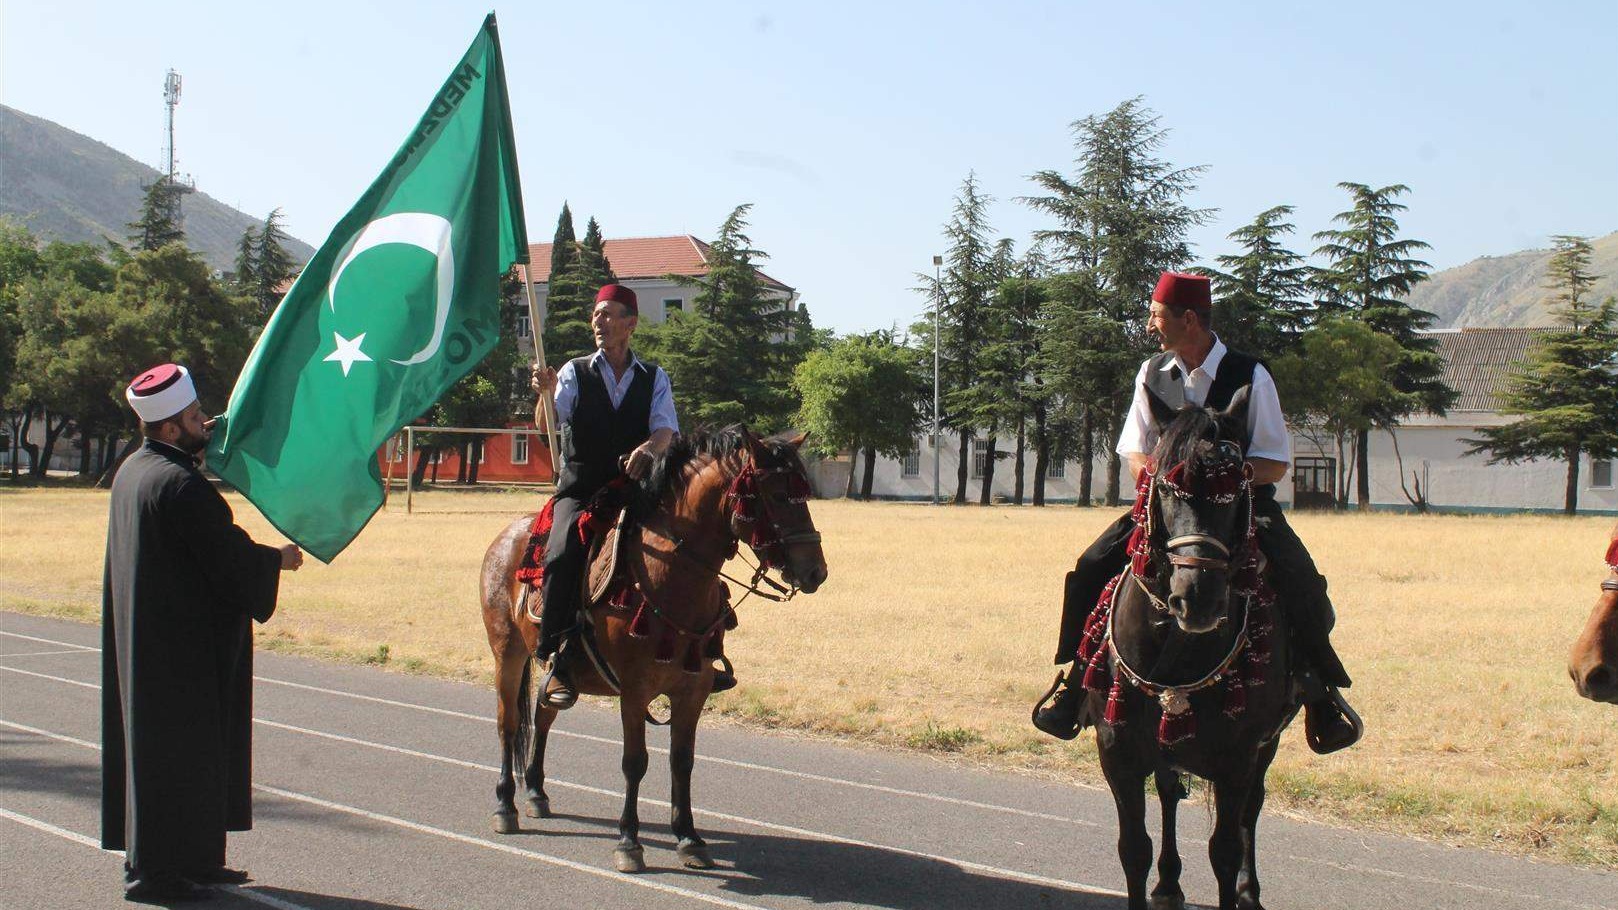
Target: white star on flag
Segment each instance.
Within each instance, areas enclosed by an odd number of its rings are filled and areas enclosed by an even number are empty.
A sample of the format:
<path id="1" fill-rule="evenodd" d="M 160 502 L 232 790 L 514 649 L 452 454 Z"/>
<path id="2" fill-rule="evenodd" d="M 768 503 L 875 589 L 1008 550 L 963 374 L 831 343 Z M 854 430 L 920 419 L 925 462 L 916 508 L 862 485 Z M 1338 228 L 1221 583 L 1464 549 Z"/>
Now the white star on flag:
<path id="1" fill-rule="evenodd" d="M 353 363 L 359 361 L 370 362 L 373 360 L 359 348 L 367 333 L 361 333 L 353 339 L 346 339 L 338 333 L 334 332 L 334 338 L 337 346 L 336 350 L 323 359 L 326 361 L 336 361 L 341 364 L 344 376 L 348 375 Z"/>

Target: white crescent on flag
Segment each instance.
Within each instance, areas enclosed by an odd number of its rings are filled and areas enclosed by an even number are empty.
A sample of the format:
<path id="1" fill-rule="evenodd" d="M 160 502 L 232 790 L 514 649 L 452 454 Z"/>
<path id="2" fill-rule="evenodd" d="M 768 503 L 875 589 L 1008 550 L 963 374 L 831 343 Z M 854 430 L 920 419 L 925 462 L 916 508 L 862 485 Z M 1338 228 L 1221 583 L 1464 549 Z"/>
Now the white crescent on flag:
<path id="1" fill-rule="evenodd" d="M 455 278 L 451 223 L 443 217 L 429 213 L 406 212 L 389 215 L 370 222 L 345 245 L 338 256 L 339 265 L 332 274 L 327 291 L 332 312 L 336 309 L 336 289 L 342 273 L 352 261 L 365 251 L 381 245 L 400 243 L 420 248 L 436 256 L 436 308 L 433 334 L 425 346 L 407 359 L 392 361 L 403 366 L 424 363 L 435 355 L 442 343 L 453 297 Z"/>

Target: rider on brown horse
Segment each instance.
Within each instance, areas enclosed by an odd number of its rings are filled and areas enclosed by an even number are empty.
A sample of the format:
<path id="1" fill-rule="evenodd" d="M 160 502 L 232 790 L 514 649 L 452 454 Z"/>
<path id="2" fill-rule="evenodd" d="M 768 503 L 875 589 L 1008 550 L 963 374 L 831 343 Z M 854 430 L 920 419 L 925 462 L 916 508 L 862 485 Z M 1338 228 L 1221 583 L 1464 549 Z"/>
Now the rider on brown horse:
<path id="1" fill-rule="evenodd" d="M 1206 277 L 1164 272 L 1153 294 L 1147 330 L 1159 339 L 1163 352 L 1144 362 L 1136 380 L 1134 400 L 1117 448 L 1138 479 L 1158 434 L 1145 392 L 1149 388 L 1172 407 L 1192 405 L 1223 409 L 1239 389 L 1250 386 L 1248 463 L 1252 470 L 1259 545 L 1270 564 L 1269 582 L 1286 609 L 1298 653 L 1307 711 L 1306 728 L 1310 746 L 1323 754 L 1352 745 L 1363 732 L 1359 719 L 1337 690 L 1351 682 L 1328 637 L 1336 618 L 1322 577 L 1275 500 L 1275 483 L 1285 476 L 1291 461 L 1291 444 L 1272 377 L 1256 358 L 1227 348 L 1212 331 L 1210 282 Z M 1059 665 L 1074 660 L 1086 619 L 1107 582 L 1125 566 L 1127 541 L 1134 528 L 1129 513 L 1109 527 L 1082 555 L 1067 579 L 1060 640 L 1055 661 Z M 1086 697 L 1074 674 L 1058 675 L 1059 691 L 1051 704 L 1036 711 L 1034 725 L 1048 734 L 1069 740 L 1093 719 L 1082 717 Z"/>
<path id="2" fill-rule="evenodd" d="M 571 666 L 574 656 L 561 646 L 578 619 L 586 548 L 575 528 L 578 513 L 603 486 L 622 473 L 637 481 L 649 472 L 657 456 L 667 450 L 678 431 L 670 379 L 665 371 L 634 356 L 629 344 L 638 322 L 638 301 L 633 290 L 615 283 L 600 288 L 590 322 L 598 351 L 569 361 L 559 371 L 536 364 L 531 383 L 537 394 L 553 393 L 560 433 L 562 462 L 554 505 L 552 529 L 545 546 L 542 597 L 543 610 L 538 655 L 550 661 L 552 672 L 543 697 L 550 708 L 570 708 L 577 696 Z"/>

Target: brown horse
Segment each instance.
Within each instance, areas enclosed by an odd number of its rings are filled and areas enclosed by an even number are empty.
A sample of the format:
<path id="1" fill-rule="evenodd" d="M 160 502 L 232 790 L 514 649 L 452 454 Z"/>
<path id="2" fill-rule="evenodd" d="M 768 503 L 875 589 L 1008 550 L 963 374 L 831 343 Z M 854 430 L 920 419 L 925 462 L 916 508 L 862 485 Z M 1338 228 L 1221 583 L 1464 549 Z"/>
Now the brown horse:
<path id="1" fill-rule="evenodd" d="M 731 610 L 719 575 L 740 541 L 749 543 L 761 566 L 750 588 L 754 590 L 765 568 L 775 567 L 792 587 L 812 594 L 827 577 L 823 552 L 807 506 L 808 480 L 797 451 L 805 436 L 758 438 L 740 426 L 676 441 L 636 489 L 617 568 L 640 595 L 631 608 L 596 602 L 589 614 L 601 657 L 619 685 L 618 691 L 589 661 L 579 660 L 575 680 L 582 694 L 618 695 L 623 733 L 622 766 L 626 787 L 614 863 L 620 871 L 639 872 L 645 868 L 637 808 L 639 786 L 648 764 L 645 734 L 649 703 L 662 694 L 671 704 L 672 827 L 684 866 L 709 869 L 714 864 L 693 823 L 689 792 L 698 719 L 712 686 L 713 666 L 699 651 L 709 635 L 723 626 Z M 523 585 L 515 579 L 534 516 L 508 524 L 485 554 L 480 580 L 483 617 L 495 662 L 498 697 L 497 728 L 503 756 L 493 823 L 497 833 L 517 832 L 514 768 L 523 766 L 528 816 L 543 818 L 551 814 L 544 786 L 546 736 L 558 712 L 539 703 L 530 716 L 530 684 L 538 629 L 521 603 Z"/>
<path id="2" fill-rule="evenodd" d="M 1582 634 L 1573 645 L 1570 657 L 1569 672 L 1580 695 L 1595 701 L 1618 704 L 1618 526 L 1614 527 L 1607 556 L 1610 574 L 1601 584 L 1601 593 Z"/>
<path id="3" fill-rule="evenodd" d="M 1298 712 L 1284 612 L 1271 603 L 1257 581 L 1258 564 L 1253 553 L 1252 488 L 1243 458 L 1247 397 L 1244 390 L 1223 413 L 1197 407 L 1174 411 L 1153 401 L 1163 435 L 1151 462 L 1161 468 L 1140 486 L 1131 568 L 1109 586 L 1110 608 L 1093 614 L 1080 655 L 1091 715 L 1096 718 L 1099 761 L 1114 798 L 1119 822 L 1118 852 L 1126 876 L 1129 910 L 1178 910 L 1185 906 L 1176 836 L 1176 803 L 1185 796 L 1180 774 L 1187 771 L 1212 783 L 1216 816 L 1208 847 L 1222 910 L 1260 908 L 1255 849 L 1256 824 L 1264 803 L 1266 774 L 1284 729 Z M 1152 845 L 1145 823 L 1145 777 L 1153 775 L 1161 805 L 1163 840 L 1156 887 L 1146 895 Z"/>

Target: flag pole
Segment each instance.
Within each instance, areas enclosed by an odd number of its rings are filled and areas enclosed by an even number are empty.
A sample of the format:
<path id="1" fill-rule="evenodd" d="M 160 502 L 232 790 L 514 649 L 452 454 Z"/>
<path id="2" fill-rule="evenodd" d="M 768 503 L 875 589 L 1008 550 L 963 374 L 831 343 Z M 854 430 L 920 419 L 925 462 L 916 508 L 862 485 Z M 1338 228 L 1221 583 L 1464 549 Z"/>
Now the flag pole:
<path id="1" fill-rule="evenodd" d="M 551 395 L 539 394 L 535 409 L 536 423 L 543 421 L 553 472 L 553 484 L 559 480 L 559 468 L 553 399 Z M 548 367 L 543 347 L 542 334 L 536 300 L 531 279 L 531 266 L 525 263 L 522 274 L 530 318 L 530 327 L 537 361 L 541 369 Z"/>

